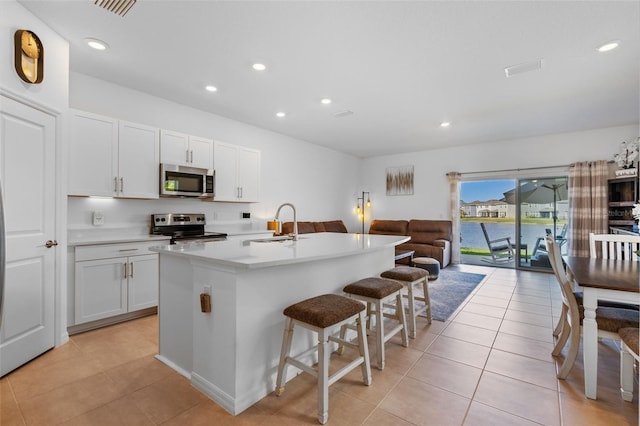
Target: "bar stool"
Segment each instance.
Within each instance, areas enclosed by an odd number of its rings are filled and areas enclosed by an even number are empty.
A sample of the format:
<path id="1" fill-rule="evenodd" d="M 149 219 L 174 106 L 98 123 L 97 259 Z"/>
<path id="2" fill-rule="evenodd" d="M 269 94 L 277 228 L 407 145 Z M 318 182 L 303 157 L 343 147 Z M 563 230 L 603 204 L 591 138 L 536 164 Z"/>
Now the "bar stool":
<path id="1" fill-rule="evenodd" d="M 359 280 L 344 287 L 343 291 L 350 297 L 365 303 L 367 307 L 367 330 L 376 337 L 376 352 L 379 370 L 384 369 L 385 360 L 384 343 L 400 331 L 404 348 L 408 346 L 406 319 L 403 307 L 401 290 L 405 287 L 396 281 L 375 277 L 370 277 Z M 386 334 L 384 328 L 384 317 L 394 319 L 399 322 Z M 346 328 L 354 328 L 349 325 L 342 325 L 340 337 L 344 340 Z M 372 315 L 375 319 L 375 329 L 370 329 Z M 385 312 L 385 308 L 395 308 L 394 314 Z M 395 298 L 395 305 L 391 304 Z M 343 348 L 339 347 L 338 352 Z"/>
<path id="2" fill-rule="evenodd" d="M 321 424 L 325 424 L 328 419 L 328 387 L 361 364 L 363 381 L 366 386 L 370 385 L 372 380 L 365 324 L 365 305 L 357 301 L 340 295 L 330 294 L 325 294 L 298 302 L 285 308 L 283 313 L 286 317 L 281 353 L 276 382 L 275 396 L 280 396 L 284 391 L 287 365 L 291 364 L 317 378 L 318 382 L 318 419 Z M 330 354 L 329 347 L 330 341 L 359 350 L 359 357 L 329 376 L 329 366 Z M 300 326 L 318 333 L 318 344 L 306 351 L 294 357 L 290 355 L 294 326 Z M 357 345 L 330 334 L 333 329 L 352 322 L 356 322 L 357 338 Z M 317 370 L 311 365 L 299 361 L 318 350 Z"/>
<path id="3" fill-rule="evenodd" d="M 416 338 L 416 317 L 421 314 L 426 315 L 429 325 L 432 321 L 432 315 L 428 287 L 428 271 L 415 267 L 401 266 L 385 271 L 380 274 L 381 277 L 398 281 L 407 288 L 408 309 L 409 317 L 409 337 Z M 422 284 L 424 296 L 422 297 L 414 295 L 414 287 Z M 425 304 L 421 307 L 416 307 L 416 301 L 420 301 Z"/>

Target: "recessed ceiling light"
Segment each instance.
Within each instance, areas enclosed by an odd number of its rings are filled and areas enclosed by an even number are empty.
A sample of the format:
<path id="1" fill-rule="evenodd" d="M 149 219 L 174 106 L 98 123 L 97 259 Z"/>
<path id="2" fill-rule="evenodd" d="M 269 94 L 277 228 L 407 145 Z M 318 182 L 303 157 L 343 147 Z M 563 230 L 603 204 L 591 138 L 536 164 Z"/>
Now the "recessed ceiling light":
<path id="1" fill-rule="evenodd" d="M 321 103 L 326 105 L 331 104 L 332 100 L 329 98 L 324 98 L 320 101 Z"/>
<path id="2" fill-rule="evenodd" d="M 214 86 L 210 85 L 206 85 L 208 86 L 205 86 L 205 89 L 210 92 L 216 92 L 218 89 Z"/>
<path id="3" fill-rule="evenodd" d="M 286 116 L 286 113 L 284 112 L 277 112 L 276 115 L 277 117 L 282 118 Z"/>
<path id="4" fill-rule="evenodd" d="M 618 47 L 620 43 L 620 41 L 619 40 L 615 40 L 606 43 L 598 47 L 597 50 L 600 52 L 605 52 L 610 51 Z"/>
<path id="5" fill-rule="evenodd" d="M 254 70 L 261 71 L 262 71 L 266 70 L 266 66 L 264 64 L 260 63 L 254 63 L 252 66 Z"/>
<path id="6" fill-rule="evenodd" d="M 98 50 L 105 50 L 109 48 L 109 45 L 105 42 L 101 40 L 93 38 L 84 38 L 85 42 L 92 48 Z"/>
<path id="7" fill-rule="evenodd" d="M 452 124 L 449 122 L 448 122 L 444 121 L 446 122 L 441 122 L 440 125 L 442 127 L 448 127 Z"/>

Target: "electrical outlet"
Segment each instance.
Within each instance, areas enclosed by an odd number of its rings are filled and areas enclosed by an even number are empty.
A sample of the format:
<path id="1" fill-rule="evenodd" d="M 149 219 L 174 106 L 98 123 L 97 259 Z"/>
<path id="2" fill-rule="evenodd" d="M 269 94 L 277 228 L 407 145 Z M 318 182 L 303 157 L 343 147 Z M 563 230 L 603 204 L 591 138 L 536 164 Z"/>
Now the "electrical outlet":
<path id="1" fill-rule="evenodd" d="M 242 212 L 242 218 L 245 219 L 249 219 L 251 216 L 250 212 Z"/>
<path id="2" fill-rule="evenodd" d="M 93 225 L 96 226 L 100 226 L 104 225 L 104 215 L 102 212 L 98 211 L 94 211 L 93 214 Z"/>

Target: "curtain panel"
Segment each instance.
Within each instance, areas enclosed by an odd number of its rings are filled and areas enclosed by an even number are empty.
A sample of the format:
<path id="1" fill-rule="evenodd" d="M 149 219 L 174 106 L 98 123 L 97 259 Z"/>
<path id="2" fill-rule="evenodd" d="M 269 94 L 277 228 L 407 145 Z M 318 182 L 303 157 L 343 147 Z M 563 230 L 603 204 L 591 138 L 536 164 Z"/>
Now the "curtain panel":
<path id="1" fill-rule="evenodd" d="M 608 205 L 607 201 L 608 169 L 608 163 L 605 159 L 593 162 L 583 162 L 575 163 L 570 166 L 568 183 L 569 199 L 568 255 L 589 257 L 589 233 L 608 233 Z"/>
<path id="2" fill-rule="evenodd" d="M 456 264 L 460 264 L 460 189 L 461 173 L 455 172 L 449 172 L 447 175 L 449 181 L 450 203 L 450 214 L 452 222 L 452 236 L 453 240 L 451 243 L 452 254 L 451 252 L 451 263 Z"/>

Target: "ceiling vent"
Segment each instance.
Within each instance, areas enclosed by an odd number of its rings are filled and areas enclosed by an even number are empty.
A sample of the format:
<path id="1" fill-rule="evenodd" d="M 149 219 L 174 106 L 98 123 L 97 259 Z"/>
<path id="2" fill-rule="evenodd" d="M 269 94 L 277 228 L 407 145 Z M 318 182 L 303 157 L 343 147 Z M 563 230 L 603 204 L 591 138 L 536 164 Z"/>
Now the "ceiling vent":
<path id="1" fill-rule="evenodd" d="M 347 116 L 354 114 L 354 112 L 350 110 L 343 110 L 333 114 L 335 118 L 339 118 Z"/>
<path id="2" fill-rule="evenodd" d="M 123 16 L 127 13 L 136 2 L 136 0 L 95 0 L 94 4 L 118 15 Z"/>
<path id="3" fill-rule="evenodd" d="M 542 59 L 539 60 L 527 62 L 507 67 L 504 70 L 506 77 L 511 77 L 514 75 L 542 69 Z"/>

